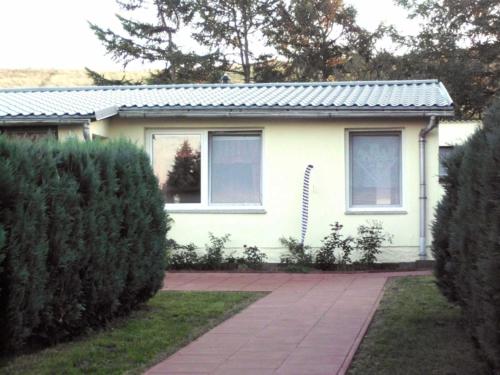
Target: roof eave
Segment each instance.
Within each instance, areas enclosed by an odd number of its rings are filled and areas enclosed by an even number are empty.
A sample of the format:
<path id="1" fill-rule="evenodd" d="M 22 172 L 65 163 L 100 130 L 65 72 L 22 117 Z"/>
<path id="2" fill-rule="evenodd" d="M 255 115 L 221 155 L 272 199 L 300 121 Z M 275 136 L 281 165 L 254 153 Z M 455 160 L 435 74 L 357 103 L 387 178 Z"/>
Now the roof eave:
<path id="1" fill-rule="evenodd" d="M 433 116 L 442 117 L 451 117 L 455 115 L 453 106 L 444 107 L 424 107 L 402 108 L 358 108 L 346 107 L 334 109 L 318 108 L 301 109 L 297 108 L 205 108 L 201 109 L 175 108 L 123 108 L 116 112 L 118 116 L 124 118 L 305 118 L 309 119 L 334 118 L 423 118 Z M 30 115 L 28 116 L 0 116 L 0 125 L 15 125 L 34 124 L 57 125 L 63 124 L 70 125 L 79 125 L 96 120 L 96 116 L 82 115 L 65 115 L 61 116 L 53 115 Z M 111 113 L 103 118 L 114 117 Z"/>
<path id="2" fill-rule="evenodd" d="M 307 118 L 311 119 L 318 118 L 365 118 L 369 117 L 386 118 L 399 118 L 403 117 L 424 118 L 433 116 L 442 117 L 452 117 L 455 115 L 453 106 L 445 106 L 447 107 L 403 108 L 396 109 L 392 108 L 360 109 L 345 108 L 335 109 L 272 109 L 274 108 L 262 109 L 241 108 L 233 109 L 185 109 L 163 108 L 148 108 L 144 109 L 134 108 L 129 108 L 121 109 L 118 113 L 118 117 L 129 118 Z"/>
<path id="3" fill-rule="evenodd" d="M 51 116 L 43 115 L 31 115 L 27 116 L 8 116 L 0 117 L 0 125 L 19 125 L 32 124 L 55 125 L 74 125 L 76 126 L 84 124 L 94 120 L 95 118 L 92 116 L 75 115 L 71 116 L 67 115 L 61 116 L 49 115 Z"/>

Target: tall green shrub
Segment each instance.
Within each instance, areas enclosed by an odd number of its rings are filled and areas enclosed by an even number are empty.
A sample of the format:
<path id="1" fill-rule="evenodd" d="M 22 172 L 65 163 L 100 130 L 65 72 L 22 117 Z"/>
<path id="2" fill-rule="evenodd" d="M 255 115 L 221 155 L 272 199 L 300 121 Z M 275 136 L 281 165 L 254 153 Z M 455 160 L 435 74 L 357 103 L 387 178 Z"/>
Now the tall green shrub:
<path id="1" fill-rule="evenodd" d="M 49 343 L 70 337 L 88 328 L 101 326 L 114 317 L 125 314 L 149 298 L 162 286 L 165 257 L 167 222 L 162 196 L 147 157 L 145 153 L 126 141 L 103 143 L 69 141 L 63 144 L 52 141 L 34 143 L 8 140 L 0 137 L 0 173 L 4 178 L 0 179 L 0 224 L 5 230 L 5 245 L 0 248 L 0 264 L 3 268 L 0 279 L 0 346 L 4 349 L 17 349 L 30 341 Z"/>
<path id="2" fill-rule="evenodd" d="M 47 179 L 40 179 L 37 172 L 47 161 L 38 157 L 27 141 L 12 143 L 0 137 L 0 192 L 0 223 L 6 232 L 3 271 L 0 275 L 0 322 L 2 334 L 0 338 L 0 347 L 19 347 L 32 334 L 34 329 L 41 325 L 43 312 L 48 300 L 46 286 L 48 278 L 47 262 L 48 248 L 48 218 L 46 204 L 46 196 L 48 192 Z"/>
<path id="3" fill-rule="evenodd" d="M 5 253 L 4 249 L 5 241 L 5 231 L 4 231 L 2 226 L 0 224 L 0 275 L 2 274 L 3 270 L 3 263 L 5 259 Z M 0 291 L 1 293 L 1 289 Z"/>
<path id="4" fill-rule="evenodd" d="M 455 249 L 450 247 L 450 228 L 453 212 L 457 205 L 458 197 L 458 179 L 461 163 L 464 153 L 464 147 L 457 147 L 445 162 L 448 176 L 442 177 L 442 182 L 445 193 L 441 201 L 438 203 L 435 214 L 435 219 L 432 225 L 432 232 L 433 236 L 432 249 L 433 255 L 435 259 L 435 273 L 437 277 L 437 284 L 441 291 L 450 301 L 457 302 L 456 280 L 458 269 L 457 258 L 453 253 Z"/>
<path id="5" fill-rule="evenodd" d="M 494 371 L 500 372 L 500 208 L 500 104 L 491 108 L 484 118 L 484 128 L 476 134 L 448 160 L 448 176 L 445 181 L 445 195 L 438 207 L 433 228 L 434 239 L 432 247 L 436 262 L 435 272 L 439 287 L 449 299 L 456 302 L 462 307 L 466 324 Z"/>

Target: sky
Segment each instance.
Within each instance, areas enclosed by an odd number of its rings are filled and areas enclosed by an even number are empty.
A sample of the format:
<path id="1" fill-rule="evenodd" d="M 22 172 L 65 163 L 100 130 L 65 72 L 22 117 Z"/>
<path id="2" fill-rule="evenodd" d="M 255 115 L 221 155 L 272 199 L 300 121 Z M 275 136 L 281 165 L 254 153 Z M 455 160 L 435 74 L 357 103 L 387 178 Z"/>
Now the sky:
<path id="1" fill-rule="evenodd" d="M 0 0 L 0 68 L 81 69 L 85 67 L 100 71 L 120 70 L 122 65 L 113 61 L 88 26 L 88 21 L 119 31 L 119 23 L 114 15 L 120 11 L 114 0 Z M 392 24 L 405 33 L 412 34 L 419 28 L 416 23 L 406 19 L 406 11 L 395 5 L 392 0 L 344 0 L 348 4 L 352 4 L 358 11 L 358 23 L 371 31 L 380 23 Z M 138 63 L 131 65 L 128 69 L 143 69 L 152 67 Z"/>

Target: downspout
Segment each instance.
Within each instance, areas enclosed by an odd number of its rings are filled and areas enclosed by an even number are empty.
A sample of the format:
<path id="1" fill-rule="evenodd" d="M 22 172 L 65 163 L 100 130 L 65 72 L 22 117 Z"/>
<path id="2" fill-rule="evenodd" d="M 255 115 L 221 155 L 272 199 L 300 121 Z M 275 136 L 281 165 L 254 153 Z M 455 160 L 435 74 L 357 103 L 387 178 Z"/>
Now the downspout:
<path id="1" fill-rule="evenodd" d="M 83 124 L 83 137 L 85 141 L 89 141 L 91 140 L 90 131 L 90 120 L 86 120 Z"/>
<path id="2" fill-rule="evenodd" d="M 427 240 L 426 236 L 427 228 L 427 193 L 426 170 L 426 137 L 438 124 L 437 120 L 435 116 L 431 116 L 428 125 L 419 132 L 419 170 L 420 192 L 419 201 L 420 199 L 420 212 L 419 235 L 419 256 L 420 260 L 427 260 L 427 255 L 426 246 Z"/>

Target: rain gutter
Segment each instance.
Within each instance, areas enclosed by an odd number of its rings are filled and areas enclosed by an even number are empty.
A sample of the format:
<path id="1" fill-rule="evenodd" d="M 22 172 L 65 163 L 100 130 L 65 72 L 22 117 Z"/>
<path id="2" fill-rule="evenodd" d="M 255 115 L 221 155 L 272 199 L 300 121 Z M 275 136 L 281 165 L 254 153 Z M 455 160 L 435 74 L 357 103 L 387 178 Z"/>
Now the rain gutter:
<path id="1" fill-rule="evenodd" d="M 337 110 L 323 110 L 319 109 L 303 110 L 298 110 L 292 109 L 286 110 L 266 109 L 268 110 L 249 109 L 197 109 L 177 109 L 173 108 L 155 109 L 122 109 L 118 111 L 118 116 L 124 118 L 309 118 L 313 119 L 324 118 L 385 118 L 389 117 L 408 118 L 426 118 L 434 116 L 453 116 L 454 112 L 453 107 L 446 107 L 437 109 L 433 108 L 417 110 L 410 109 L 392 110 L 378 109 L 380 110 L 355 110 L 351 109 Z"/>

